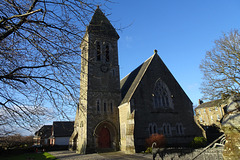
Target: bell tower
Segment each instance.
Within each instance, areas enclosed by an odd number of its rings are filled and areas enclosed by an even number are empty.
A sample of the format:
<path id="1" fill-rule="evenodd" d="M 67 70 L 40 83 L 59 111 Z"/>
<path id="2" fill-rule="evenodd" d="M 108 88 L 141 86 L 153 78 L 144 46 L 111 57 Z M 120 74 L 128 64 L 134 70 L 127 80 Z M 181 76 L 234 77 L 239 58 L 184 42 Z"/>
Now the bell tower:
<path id="1" fill-rule="evenodd" d="M 118 43 L 119 35 L 104 14 L 98 7 L 95 11 L 90 23 L 87 27 L 86 32 L 80 46 L 82 52 L 81 63 L 80 86 L 80 98 L 75 120 L 74 131 L 70 139 L 70 147 L 72 150 L 76 149 L 76 152 L 82 154 L 100 151 L 114 151 L 119 150 L 119 123 L 118 106 L 121 100 L 118 55 Z"/>

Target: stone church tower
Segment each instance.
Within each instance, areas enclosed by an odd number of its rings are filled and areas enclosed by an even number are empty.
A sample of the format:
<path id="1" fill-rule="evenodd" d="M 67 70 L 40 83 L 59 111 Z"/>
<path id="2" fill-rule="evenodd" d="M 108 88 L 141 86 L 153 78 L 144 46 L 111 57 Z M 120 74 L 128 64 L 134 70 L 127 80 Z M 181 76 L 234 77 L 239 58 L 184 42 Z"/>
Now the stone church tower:
<path id="1" fill-rule="evenodd" d="M 119 72 L 118 55 L 118 42 L 119 36 L 114 28 L 101 10 L 97 8 L 89 25 L 86 30 L 86 33 L 82 41 L 80 46 L 82 53 L 81 64 L 80 87 L 80 98 L 75 120 L 74 131 L 70 139 L 70 149 L 77 150 L 77 153 L 82 154 L 99 151 L 114 151 L 119 150 L 119 123 L 118 106 L 121 100 Z"/>

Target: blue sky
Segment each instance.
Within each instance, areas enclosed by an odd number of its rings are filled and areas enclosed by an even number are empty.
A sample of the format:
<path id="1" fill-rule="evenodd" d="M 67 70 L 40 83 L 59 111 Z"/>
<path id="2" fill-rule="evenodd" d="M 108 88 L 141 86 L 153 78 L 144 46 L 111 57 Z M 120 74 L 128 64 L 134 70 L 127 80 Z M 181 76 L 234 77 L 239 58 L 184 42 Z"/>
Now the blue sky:
<path id="1" fill-rule="evenodd" d="M 214 40 L 218 39 L 222 34 L 224 32 L 228 32 L 232 29 L 239 29 L 240 23 L 240 0 L 147 0 L 111 0 L 117 3 L 109 3 L 107 8 L 101 5 L 100 7 L 107 16 L 115 28 L 119 29 L 122 28 L 121 30 L 117 30 L 120 36 L 118 47 L 120 71 L 120 77 L 122 78 L 154 54 L 154 49 L 157 49 L 159 55 L 189 97 L 192 101 L 195 107 L 198 103 L 198 99 L 202 97 L 200 90 L 200 86 L 202 82 L 202 74 L 199 69 L 200 61 L 204 58 L 206 51 L 210 50 L 214 45 Z M 73 113 L 73 118 L 75 117 L 75 113 Z"/>
<path id="2" fill-rule="evenodd" d="M 119 53 L 120 75 L 122 79 L 125 76 L 151 56 L 152 56 L 154 49 L 157 49 L 159 55 L 182 87 L 190 98 L 195 106 L 198 104 L 198 99 L 202 97 L 202 95 L 199 88 L 202 82 L 202 74 L 199 68 L 202 59 L 204 58 L 206 51 L 211 50 L 214 46 L 214 40 L 218 39 L 222 34 L 224 32 L 228 32 L 232 29 L 238 29 L 240 25 L 240 0 L 152 0 L 146 1 L 140 0 L 136 1 L 130 0 L 120 0 L 115 3 L 109 4 L 108 6 L 111 10 L 99 7 L 104 11 L 115 28 L 124 28 L 121 30 L 117 30 L 120 36 L 119 43 Z"/>

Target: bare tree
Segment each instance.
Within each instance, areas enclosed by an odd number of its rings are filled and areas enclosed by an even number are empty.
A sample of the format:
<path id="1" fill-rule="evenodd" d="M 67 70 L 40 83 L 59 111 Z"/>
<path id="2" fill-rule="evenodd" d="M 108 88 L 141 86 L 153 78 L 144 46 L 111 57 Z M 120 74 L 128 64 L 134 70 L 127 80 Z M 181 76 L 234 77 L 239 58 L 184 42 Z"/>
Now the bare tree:
<path id="1" fill-rule="evenodd" d="M 76 107 L 79 99 L 80 59 L 80 50 L 79 46 L 85 32 L 85 28 L 89 21 L 91 16 L 99 2 L 94 0 L 5 0 L 1 0 L 0 5 L 0 60 L 0 132 L 10 133 L 14 125 L 18 125 L 26 129 L 30 129 L 40 123 L 49 116 L 59 116 L 66 118 L 67 116 L 65 111 L 71 106 Z M 105 4 L 108 0 L 103 1 Z"/>
<path id="2" fill-rule="evenodd" d="M 239 94 L 240 84 L 240 35 L 238 30 L 233 30 L 225 35 L 225 32 L 220 39 L 215 41 L 215 45 L 214 48 L 206 53 L 205 59 L 203 59 L 201 63 L 200 68 L 204 75 L 203 79 L 204 81 L 201 89 L 205 99 L 209 99 L 211 100 L 215 99 L 222 98 L 221 96 L 225 96 L 233 94 Z"/>
<path id="3" fill-rule="evenodd" d="M 29 147 L 33 145 L 33 136 L 23 136 L 19 134 L 14 134 L 16 135 L 10 135 L 1 137 L 0 135 L 1 146 L 0 144 L 0 149 L 14 149 L 21 148 L 23 149 Z"/>

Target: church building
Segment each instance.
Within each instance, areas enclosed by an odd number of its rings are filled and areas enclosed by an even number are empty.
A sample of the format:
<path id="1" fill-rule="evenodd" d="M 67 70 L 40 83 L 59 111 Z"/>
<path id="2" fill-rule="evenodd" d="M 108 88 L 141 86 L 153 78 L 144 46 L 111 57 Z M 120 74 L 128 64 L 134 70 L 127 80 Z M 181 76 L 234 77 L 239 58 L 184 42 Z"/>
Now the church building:
<path id="1" fill-rule="evenodd" d="M 191 101 L 179 84 L 158 55 L 156 49 L 152 56 L 121 80 L 120 77 L 118 59 L 118 43 L 119 35 L 104 14 L 98 7 L 86 29 L 86 32 L 80 46 L 82 53 L 81 62 L 80 85 L 80 94 L 79 105 L 77 109 L 74 127 L 74 131 L 70 139 L 69 145 L 71 150 L 76 150 L 76 152 L 82 154 L 96 152 L 118 151 L 119 150 L 129 153 L 139 152 L 145 150 L 145 140 L 154 133 L 162 134 L 166 137 L 168 146 L 183 146 L 189 144 L 195 136 L 199 136 L 201 133 L 194 121 L 193 107 Z"/>

